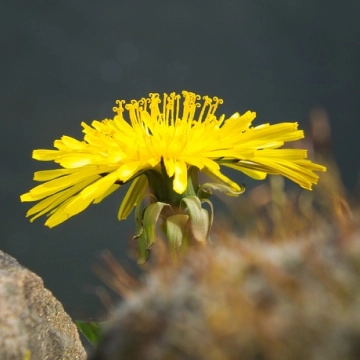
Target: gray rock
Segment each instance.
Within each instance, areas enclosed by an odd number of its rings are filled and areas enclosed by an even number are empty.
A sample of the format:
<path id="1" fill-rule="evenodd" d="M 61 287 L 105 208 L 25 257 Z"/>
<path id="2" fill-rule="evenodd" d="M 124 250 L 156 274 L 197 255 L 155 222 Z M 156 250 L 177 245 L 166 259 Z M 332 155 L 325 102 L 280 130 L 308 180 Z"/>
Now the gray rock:
<path id="1" fill-rule="evenodd" d="M 41 278 L 22 266 L 13 258 L 0 250 L 0 359 L 13 360 L 23 359 L 40 360 L 58 360 L 62 359 L 81 360 L 86 359 L 86 353 L 80 341 L 76 326 L 72 323 L 71 319 L 65 312 L 62 305 L 52 294 L 49 290 L 45 289 Z"/>

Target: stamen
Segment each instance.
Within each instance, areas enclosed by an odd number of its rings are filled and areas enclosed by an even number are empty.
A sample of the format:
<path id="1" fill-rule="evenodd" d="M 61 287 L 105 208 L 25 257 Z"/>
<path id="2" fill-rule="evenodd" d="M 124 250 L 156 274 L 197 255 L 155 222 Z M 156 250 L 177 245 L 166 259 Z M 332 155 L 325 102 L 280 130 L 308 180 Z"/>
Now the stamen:
<path id="1" fill-rule="evenodd" d="M 190 118 L 191 125 L 193 121 L 195 116 L 196 110 L 196 108 L 200 108 L 201 106 L 201 104 L 196 102 L 196 100 L 200 100 L 201 98 L 201 96 L 199 95 L 197 95 L 193 93 L 193 105 L 191 111 L 191 120 Z"/>
<path id="2" fill-rule="evenodd" d="M 204 101 L 204 103 L 198 119 L 198 122 L 201 122 L 206 108 L 209 105 L 211 105 L 212 101 L 210 97 L 206 95 L 206 96 L 203 97 Z M 205 120 L 207 118 L 206 116 Z"/>
<path id="3" fill-rule="evenodd" d="M 125 100 L 116 100 L 116 104 L 118 104 L 118 107 L 114 106 L 112 110 L 117 113 L 119 117 L 123 120 L 124 119 L 123 116 L 124 109 L 123 105 L 125 102 Z"/>
<path id="4" fill-rule="evenodd" d="M 168 125 L 173 125 L 173 115 L 174 97 L 174 93 L 171 93 L 167 98 L 166 110 L 165 119 L 165 123 Z M 164 95 L 164 103 L 165 101 L 165 93 Z M 171 115 L 171 119 L 170 118 L 170 113 Z M 170 119 L 171 121 L 170 123 Z"/>
<path id="5" fill-rule="evenodd" d="M 142 114 L 147 111 L 147 102 L 151 100 L 147 98 L 142 97 L 138 102 L 139 105 L 138 110 L 138 114 L 139 120 L 142 119 Z M 141 120 L 142 122 L 142 126 L 144 127 L 146 134 L 150 135 L 150 131 L 149 129 L 145 122 Z"/>
<path id="6" fill-rule="evenodd" d="M 117 106 L 113 107 L 113 111 L 123 120 L 124 106 L 126 110 L 128 110 L 130 121 L 133 126 L 141 123 L 142 115 L 143 111 L 148 111 L 148 103 L 149 105 L 150 116 L 155 119 L 161 124 L 172 126 L 175 126 L 176 121 L 179 119 L 181 95 L 173 92 L 169 95 L 164 92 L 162 111 L 160 109 L 161 98 L 158 93 L 150 93 L 148 98 L 142 98 L 139 100 L 131 100 L 131 102 L 126 104 L 125 100 L 116 100 Z M 187 91 L 183 91 L 182 94 L 184 99 L 183 102 L 182 121 L 187 122 L 189 130 L 195 123 L 211 121 L 219 104 L 223 104 L 223 100 L 216 97 L 211 98 L 207 95 L 203 97 L 203 105 L 197 101 L 201 99 L 200 95 Z M 195 121 L 196 110 L 201 107 L 199 116 Z"/>
<path id="7" fill-rule="evenodd" d="M 211 116 L 214 116 L 214 114 L 219 104 L 223 104 L 223 100 L 215 96 L 214 98 L 213 96 L 214 103 L 210 105 L 209 111 L 207 115 L 207 118 Z"/>
<path id="8" fill-rule="evenodd" d="M 159 104 L 161 101 L 158 93 L 151 93 L 149 94 L 150 98 L 150 106 L 149 104 L 150 112 L 150 116 L 153 118 L 158 118 L 160 114 L 159 108 Z"/>
<path id="9" fill-rule="evenodd" d="M 176 113 L 175 120 L 176 122 L 179 118 L 180 102 L 180 98 L 182 97 L 178 94 L 177 93 L 175 97 L 176 99 Z"/>
<path id="10" fill-rule="evenodd" d="M 139 123 L 139 119 L 137 115 L 138 106 L 138 102 L 135 100 L 131 100 L 131 102 L 125 105 L 125 108 L 128 110 L 131 123 L 134 126 Z"/>
<path id="11" fill-rule="evenodd" d="M 162 117 L 162 121 L 160 120 L 162 123 L 166 123 L 166 117 L 167 119 L 166 112 L 167 95 L 168 94 L 164 93 L 163 100 L 163 104 Z"/>
<path id="12" fill-rule="evenodd" d="M 144 98 L 142 98 L 138 101 L 139 103 L 139 110 L 141 114 L 142 112 L 147 110 L 147 101 L 150 99 L 147 99 L 143 97 Z"/>
<path id="13" fill-rule="evenodd" d="M 187 92 L 188 91 L 183 91 L 182 93 L 184 97 L 183 108 L 183 114 L 182 119 L 183 121 L 187 121 L 187 118 L 188 120 L 191 104 L 191 93 Z"/>
<path id="14" fill-rule="evenodd" d="M 142 123 L 141 122 L 142 114 L 141 115 L 142 111 L 142 108 L 139 100 L 138 102 L 137 100 L 135 110 L 138 124 Z"/>
<path id="15" fill-rule="evenodd" d="M 194 117 L 196 110 L 196 108 L 202 106 L 198 103 L 196 103 L 196 100 L 200 100 L 201 98 L 200 96 L 190 92 L 184 91 L 182 93 L 185 99 L 184 98 L 183 111 L 183 116 L 182 120 L 187 122 L 188 124 L 189 129 L 191 128 Z"/>
<path id="16" fill-rule="evenodd" d="M 169 116 L 172 110 L 171 101 L 171 93 L 170 95 L 166 97 L 166 106 L 165 103 L 165 95 L 167 95 L 168 94 L 164 94 L 164 104 L 166 109 L 164 115 L 165 124 L 168 125 L 169 125 L 170 116 Z"/>

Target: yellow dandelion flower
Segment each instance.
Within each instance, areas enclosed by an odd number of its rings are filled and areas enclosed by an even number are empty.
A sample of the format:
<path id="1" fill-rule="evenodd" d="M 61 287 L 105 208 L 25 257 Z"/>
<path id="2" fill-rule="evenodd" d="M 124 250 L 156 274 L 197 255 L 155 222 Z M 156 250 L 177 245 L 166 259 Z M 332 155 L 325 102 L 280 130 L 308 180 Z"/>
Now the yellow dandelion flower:
<path id="1" fill-rule="evenodd" d="M 82 122 L 84 137 L 82 142 L 66 135 L 54 142 L 54 150 L 34 149 L 33 158 L 42 161 L 53 161 L 61 165 L 59 169 L 39 171 L 34 174 L 34 180 L 44 182 L 21 196 L 23 202 L 40 201 L 28 211 L 27 216 L 32 216 L 31 221 L 44 214 L 49 216 L 45 224 L 50 227 L 56 226 L 87 208 L 91 203 L 98 203 L 128 181 L 132 183 L 120 207 L 119 219 L 125 218 L 142 198 L 148 186 L 154 191 L 157 200 L 174 205 L 186 195 L 194 195 L 197 191 L 192 169 L 198 170 L 226 186 L 230 193 L 237 194 L 241 192 L 240 186 L 221 173 L 221 166 L 228 167 L 242 172 L 255 179 L 264 179 L 267 174 L 283 175 L 306 189 L 311 189 L 312 185 L 317 183 L 318 177 L 314 171 L 325 171 L 324 167 L 308 160 L 306 150 L 280 148 L 287 142 L 295 141 L 304 137 L 303 131 L 299 130 L 296 122 L 251 126 L 256 114 L 248 111 L 242 115 L 236 113 L 227 119 L 224 115 L 217 117 L 215 113 L 222 100 L 216 97 L 201 96 L 183 90 L 182 96 L 176 93 L 166 94 L 161 98 L 157 93 L 151 93 L 149 97 L 127 103 L 118 100 L 114 118 L 101 121 L 94 120 L 90 126 Z"/>

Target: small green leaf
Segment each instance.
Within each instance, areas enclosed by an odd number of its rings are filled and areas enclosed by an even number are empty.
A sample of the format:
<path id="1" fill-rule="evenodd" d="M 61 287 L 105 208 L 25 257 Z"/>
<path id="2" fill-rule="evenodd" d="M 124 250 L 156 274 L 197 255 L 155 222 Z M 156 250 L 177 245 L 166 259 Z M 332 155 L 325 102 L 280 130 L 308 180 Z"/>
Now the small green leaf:
<path id="1" fill-rule="evenodd" d="M 102 328 L 104 323 L 96 322 L 91 322 L 75 321 L 75 323 L 78 329 L 86 338 L 93 346 L 97 345 L 102 335 Z"/>

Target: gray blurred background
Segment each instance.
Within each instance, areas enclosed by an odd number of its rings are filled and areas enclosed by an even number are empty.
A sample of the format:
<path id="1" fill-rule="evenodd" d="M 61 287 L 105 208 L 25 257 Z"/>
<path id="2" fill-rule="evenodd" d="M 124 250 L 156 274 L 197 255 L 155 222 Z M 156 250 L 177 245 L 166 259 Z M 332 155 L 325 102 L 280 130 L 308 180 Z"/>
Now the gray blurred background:
<path id="1" fill-rule="evenodd" d="M 21 0 L 2 0 L 0 4 L 1 80 L 1 125 L 0 157 L 1 225 L 0 248 L 40 275 L 72 316 L 85 318 L 101 314 L 103 308 L 95 294 L 95 288 L 103 283 L 91 272 L 91 265 L 98 261 L 99 252 L 107 247 L 127 268 L 136 267 L 128 255 L 128 244 L 133 232 L 133 216 L 124 222 L 117 222 L 116 215 L 124 191 L 117 192 L 101 204 L 94 206 L 63 224 L 51 230 L 44 227 L 42 217 L 32 225 L 24 216 L 30 204 L 21 204 L 18 197 L 36 184 L 32 180 L 33 172 L 50 166 L 30 159 L 32 150 L 38 148 L 52 148 L 53 141 L 65 134 L 81 138 L 81 123 L 112 116 L 112 107 L 116 99 L 140 98 L 151 92 L 166 92 L 186 90 L 223 98 L 225 102 L 218 112 L 230 115 L 236 111 L 253 110 L 257 112 L 257 124 L 265 122 L 297 121 L 306 129 L 309 112 L 313 107 L 323 106 L 328 112 L 332 128 L 333 150 L 347 188 L 354 192 L 358 178 L 360 153 L 358 143 L 360 104 L 360 2 L 356 0 L 341 1 L 329 0 L 213 1 L 145 1 Z M 242 182 L 247 179 L 238 175 L 236 179 Z"/>

